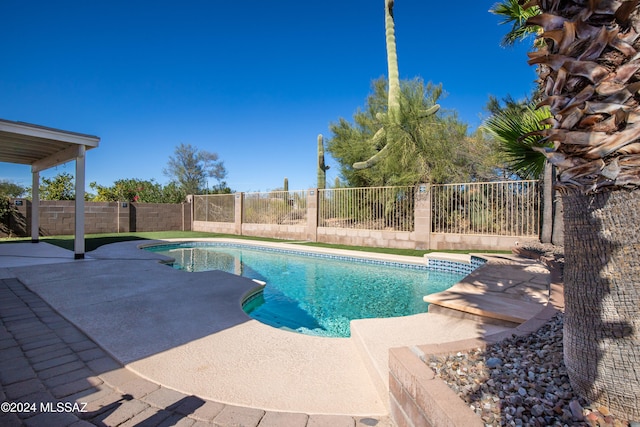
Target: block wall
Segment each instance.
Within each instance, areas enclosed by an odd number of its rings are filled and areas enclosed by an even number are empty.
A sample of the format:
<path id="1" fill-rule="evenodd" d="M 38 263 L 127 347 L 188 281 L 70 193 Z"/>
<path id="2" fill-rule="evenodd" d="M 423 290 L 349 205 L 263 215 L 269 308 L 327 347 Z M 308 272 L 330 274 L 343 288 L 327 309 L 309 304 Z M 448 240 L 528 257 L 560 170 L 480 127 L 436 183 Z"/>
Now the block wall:
<path id="1" fill-rule="evenodd" d="M 174 204 L 137 203 L 119 202 L 85 202 L 85 234 L 94 234 L 126 232 L 161 231 L 178 231 L 191 230 L 191 203 Z M 40 235 L 69 235 L 75 233 L 75 201 L 40 201 Z M 12 203 L 13 211 L 9 217 L 8 229 L 12 236 L 23 237 L 31 236 L 31 201 L 24 199 L 14 199 Z"/>

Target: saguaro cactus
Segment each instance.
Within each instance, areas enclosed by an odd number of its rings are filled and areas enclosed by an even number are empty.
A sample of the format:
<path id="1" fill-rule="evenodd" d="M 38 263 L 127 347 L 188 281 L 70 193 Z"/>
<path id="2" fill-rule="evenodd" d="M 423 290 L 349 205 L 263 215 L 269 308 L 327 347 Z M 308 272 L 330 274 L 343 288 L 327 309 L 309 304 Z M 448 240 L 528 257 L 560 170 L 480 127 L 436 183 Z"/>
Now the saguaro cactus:
<path id="1" fill-rule="evenodd" d="M 317 138 L 318 161 L 317 168 L 317 188 L 322 189 L 326 189 L 326 171 L 331 167 L 325 164 L 324 150 L 323 139 L 323 135 L 319 134 Z"/>
<path id="2" fill-rule="evenodd" d="M 397 53 L 395 35 L 395 25 L 393 15 L 394 0 L 385 0 L 385 23 L 386 45 L 388 69 L 388 114 L 395 115 L 399 112 L 399 99 L 400 93 L 399 74 Z"/>
<path id="3" fill-rule="evenodd" d="M 377 119 L 383 123 L 382 127 L 375 133 L 371 140 L 373 146 L 379 146 L 385 137 L 387 140 L 386 145 L 377 153 L 366 161 L 354 163 L 353 169 L 365 169 L 372 166 L 385 156 L 389 149 L 398 140 L 392 136 L 395 130 L 403 132 L 402 122 L 403 118 L 400 113 L 400 88 L 398 64 L 395 35 L 395 25 L 393 17 L 393 12 L 394 0 L 385 0 L 385 22 L 386 44 L 388 68 L 388 98 L 387 113 L 378 113 Z M 423 118 L 435 113 L 441 108 L 437 104 L 427 110 L 420 111 L 420 117 Z"/>

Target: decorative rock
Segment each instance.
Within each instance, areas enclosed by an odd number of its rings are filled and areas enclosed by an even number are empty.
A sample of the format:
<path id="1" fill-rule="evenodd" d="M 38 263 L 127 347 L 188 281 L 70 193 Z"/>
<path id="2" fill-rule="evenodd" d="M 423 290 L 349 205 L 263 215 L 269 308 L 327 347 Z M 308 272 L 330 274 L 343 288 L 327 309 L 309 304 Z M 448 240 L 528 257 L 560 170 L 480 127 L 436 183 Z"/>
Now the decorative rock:
<path id="1" fill-rule="evenodd" d="M 541 405 L 538 404 L 531 407 L 531 413 L 534 417 L 538 417 L 542 416 L 545 412 L 544 407 Z"/>
<path id="2" fill-rule="evenodd" d="M 523 400 L 521 396 L 517 395 L 514 395 L 509 397 L 509 402 L 512 404 L 510 405 L 519 406 L 523 403 Z"/>
<path id="3" fill-rule="evenodd" d="M 433 358 L 426 362 L 442 380 L 468 404 L 487 426 L 579 426 L 587 425 L 605 427 L 640 427 L 640 422 L 630 422 L 612 417 L 607 407 L 593 407 L 573 392 L 563 361 L 562 335 L 563 317 L 560 313 L 537 331 L 525 337 L 514 336 L 484 349 L 477 348 L 449 356 Z"/>
<path id="4" fill-rule="evenodd" d="M 492 357 L 486 360 L 486 366 L 489 368 L 494 368 L 499 367 L 502 365 L 503 361 L 499 358 L 495 357 Z"/>
<path id="5" fill-rule="evenodd" d="M 586 416 L 586 418 L 587 420 L 593 422 L 597 421 L 599 417 L 598 416 L 596 413 L 592 412 Z"/>
<path id="6" fill-rule="evenodd" d="M 579 421 L 583 421 L 584 419 L 583 412 L 583 408 L 577 400 L 572 400 L 569 404 L 569 408 L 572 414 L 573 418 Z"/>

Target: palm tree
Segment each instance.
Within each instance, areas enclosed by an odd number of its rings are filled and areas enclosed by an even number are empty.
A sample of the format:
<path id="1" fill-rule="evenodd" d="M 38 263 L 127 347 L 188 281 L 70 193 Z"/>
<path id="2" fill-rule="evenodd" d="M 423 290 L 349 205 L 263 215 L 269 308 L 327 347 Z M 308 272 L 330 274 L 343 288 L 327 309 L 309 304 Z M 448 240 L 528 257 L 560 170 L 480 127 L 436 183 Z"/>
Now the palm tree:
<path id="1" fill-rule="evenodd" d="M 526 135 L 524 144 L 520 143 L 524 134 L 516 135 L 507 133 L 499 139 L 508 155 L 512 158 L 512 168 L 532 178 L 534 177 L 529 169 L 537 170 L 543 174 L 536 174 L 534 178 L 541 178 L 543 187 L 543 211 L 540 238 L 540 242 L 560 245 L 564 244 L 563 232 L 562 205 L 561 199 L 557 197 L 555 189 L 555 168 L 552 164 L 543 161 L 541 153 L 532 151 L 531 144 L 526 142 L 536 137 L 530 135 Z M 527 25 L 527 20 L 541 14 L 539 6 L 524 7 L 519 0 L 504 0 L 505 2 L 496 4 L 488 11 L 504 18 L 501 24 L 512 24 L 511 30 L 503 37 L 501 45 L 506 47 L 510 46 L 531 36 L 535 37 L 534 46 L 543 46 L 544 42 L 540 36 L 542 30 L 539 26 Z M 517 118 L 515 110 L 507 112 L 511 121 L 515 126 L 519 121 L 529 122 L 537 114 L 525 109 L 521 112 L 525 115 Z M 519 128 L 530 131 L 534 129 L 530 124 L 522 124 Z M 546 116 L 538 119 L 545 120 L 550 113 L 546 110 Z M 501 111 L 494 111 L 494 114 L 502 115 Z M 540 94 L 534 94 L 534 98 L 538 98 Z"/>
<path id="2" fill-rule="evenodd" d="M 537 36 L 538 32 L 538 28 L 525 25 L 528 19 L 539 14 L 541 10 L 536 6 L 525 9 L 518 0 L 504 0 L 504 3 L 496 3 L 489 11 L 494 14 L 501 16 L 504 20 L 499 24 L 511 24 L 512 28 L 504 37 L 501 43 L 504 47 L 513 45 L 518 41 L 523 40 L 532 35 Z"/>
<path id="3" fill-rule="evenodd" d="M 548 107 L 536 109 L 534 102 L 526 100 L 519 103 L 508 97 L 506 104 L 503 108 L 495 98 L 490 98 L 492 115 L 482 124 L 481 129 L 489 133 L 499 144 L 506 157 L 507 170 L 515 174 L 521 179 L 541 179 L 543 188 L 543 212 L 540 236 L 540 242 L 563 245 L 562 216 L 561 201 L 557 199 L 553 188 L 555 183 L 553 166 L 546 159 L 544 153 L 547 148 L 541 141 L 542 137 L 533 133 L 549 126 L 545 124 L 551 117 Z"/>
<path id="4" fill-rule="evenodd" d="M 546 160 L 545 154 L 540 151 L 545 148 L 542 142 L 542 136 L 529 134 L 544 129 L 546 125 L 539 123 L 550 118 L 549 108 L 536 109 L 532 102 L 524 103 L 512 103 L 494 113 L 480 126 L 502 144 L 501 148 L 505 152 L 509 169 L 521 179 L 537 179 L 542 176 Z"/>
<path id="5" fill-rule="evenodd" d="M 640 421 L 640 191 L 640 85 L 638 56 L 640 19 L 638 1 L 531 0 L 525 7 L 539 6 L 542 13 L 529 19 L 527 24 L 542 27 L 545 44 L 530 56 L 529 64 L 542 64 L 543 101 L 539 104 L 549 106 L 553 118 L 551 127 L 535 132 L 552 146 L 545 153 L 547 159 L 557 167 L 559 188 L 563 197 L 565 229 L 565 292 L 564 359 L 573 388 L 589 400 L 607 406 L 614 415 Z"/>

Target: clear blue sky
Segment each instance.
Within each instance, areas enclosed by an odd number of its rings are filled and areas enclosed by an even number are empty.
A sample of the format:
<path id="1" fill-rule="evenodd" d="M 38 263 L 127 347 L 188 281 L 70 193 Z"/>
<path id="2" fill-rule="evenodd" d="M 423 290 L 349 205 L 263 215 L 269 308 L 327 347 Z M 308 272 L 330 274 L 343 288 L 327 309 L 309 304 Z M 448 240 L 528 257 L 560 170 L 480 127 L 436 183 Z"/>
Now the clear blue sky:
<path id="1" fill-rule="evenodd" d="M 342 117 L 350 119 L 357 108 L 363 106 L 373 80 L 386 74 L 383 0 L 345 0 L 332 2 L 316 0 L 197 0 L 169 1 L 1 0 L 0 5 L 0 118 L 25 122 L 100 136 L 100 147 L 87 153 L 87 181 L 109 186 L 119 178 L 153 179 L 165 185 L 169 180 L 161 173 L 176 146 L 183 143 L 218 153 L 228 172 L 227 183 L 234 191 L 265 191 L 280 187 L 287 176 L 290 189 L 306 189 L 316 185 L 316 138 L 319 133 L 329 136 L 329 124 Z M 395 6 L 396 36 L 401 80 L 416 77 L 442 85 L 448 96 L 440 101 L 443 108 L 456 110 L 472 130 L 480 124 L 489 95 L 523 97 L 531 92 L 536 73 L 526 64 L 528 43 L 507 50 L 498 44 L 509 27 L 498 25 L 500 19 L 488 12 L 494 1 L 435 2 L 422 0 L 397 0 Z M 0 177 L 29 187 L 31 182 L 29 166 L 0 163 Z M 42 173 L 49 177 L 61 172 L 74 173 L 74 162 Z M 327 172 L 330 184 L 338 174 L 335 166 Z"/>

